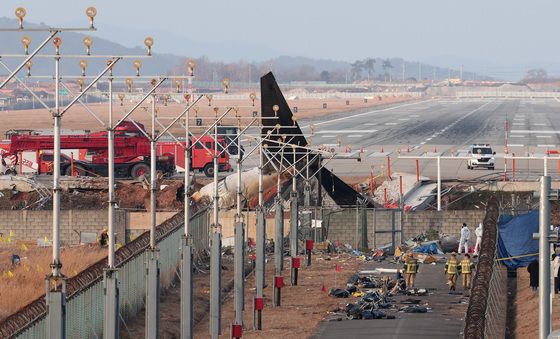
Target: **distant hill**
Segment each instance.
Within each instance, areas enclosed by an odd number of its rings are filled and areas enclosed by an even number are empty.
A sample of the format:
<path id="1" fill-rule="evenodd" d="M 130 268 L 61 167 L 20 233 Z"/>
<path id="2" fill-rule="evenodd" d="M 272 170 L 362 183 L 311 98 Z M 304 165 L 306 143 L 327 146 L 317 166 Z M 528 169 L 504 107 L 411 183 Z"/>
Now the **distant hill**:
<path id="1" fill-rule="evenodd" d="M 320 80 L 332 82 L 350 82 L 369 78 L 385 81 L 392 79 L 412 79 L 442 80 L 450 76 L 455 78 L 459 77 L 459 71 L 424 64 L 420 65 L 416 62 L 405 61 L 401 58 L 374 58 L 373 68 L 362 69 L 358 77 L 355 68 L 350 62 L 292 56 L 280 56 L 273 59 L 259 62 L 243 61 L 226 63 L 204 57 L 205 69 L 199 68 L 198 80 L 204 81 L 218 80 L 228 76 L 234 81 L 247 81 L 247 73 L 251 74 L 251 79 L 254 83 L 261 74 L 273 70 L 280 82 L 311 80 Z M 142 59 L 143 65 L 141 72 L 145 74 L 184 74 L 186 56 L 157 53 L 157 40 L 153 58 Z M 32 38 L 31 49 L 39 45 L 48 34 L 45 32 L 3 32 L 0 36 L 0 54 L 23 54 L 23 47 L 20 40 L 26 34 Z M 136 48 L 129 48 L 109 40 L 93 36 L 92 55 L 146 55 L 146 50 L 141 40 Z M 81 40 L 88 34 L 67 32 L 60 34 L 62 41 L 61 54 L 85 55 L 85 48 Z M 33 58 L 32 75 L 52 75 L 54 71 L 53 61 L 45 58 Z M 80 75 L 79 58 L 63 58 L 61 62 L 62 75 Z M 135 70 L 132 65 L 132 60 L 128 59 L 120 61 L 113 74 L 122 75 L 135 75 Z M 106 60 L 96 59 L 88 59 L 87 75 L 94 75 L 105 66 Z M 17 19 L 1 17 L 0 27 L 17 27 Z M 6 58 L 2 60 L 12 68 L 16 67 L 23 59 L 14 59 Z M 43 49 L 42 53 L 54 54 L 54 46 L 50 43 Z M 469 80 L 481 77 L 473 73 L 465 72 L 463 78 Z M 26 28 L 48 27 L 44 24 L 34 24 L 26 21 Z M 0 75 L 9 74 L 6 70 L 0 67 Z M 189 57 L 200 58 L 202 55 L 192 55 Z M 251 55 L 247 55 L 244 60 L 251 60 Z M 25 68 L 20 74 L 25 76 Z"/>

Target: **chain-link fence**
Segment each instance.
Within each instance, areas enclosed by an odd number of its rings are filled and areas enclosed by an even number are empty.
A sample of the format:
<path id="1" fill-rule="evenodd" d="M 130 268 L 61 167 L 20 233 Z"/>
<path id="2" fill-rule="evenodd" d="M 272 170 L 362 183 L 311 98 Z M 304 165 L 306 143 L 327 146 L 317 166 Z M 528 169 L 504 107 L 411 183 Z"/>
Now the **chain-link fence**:
<path id="1" fill-rule="evenodd" d="M 102 338 L 103 328 L 104 300 L 103 269 L 106 265 L 105 258 L 67 281 L 66 329 L 68 338 Z M 141 310 L 144 305 L 146 282 L 145 272 L 146 250 L 149 245 L 149 233 L 145 233 L 117 251 L 116 256 L 118 270 L 120 313 L 121 320 L 125 324 Z M 178 271 L 180 260 L 180 242 L 183 235 L 183 214 L 179 213 L 156 228 L 157 246 L 159 250 L 159 260 L 162 288 L 169 287 Z M 43 296 L 5 320 L 0 329 L 0 337 L 35 338 L 46 338 L 46 306 Z M 195 251 L 207 250 L 208 246 L 208 214 L 206 209 L 194 215 L 191 221 Z"/>
<path id="2" fill-rule="evenodd" d="M 507 269 L 496 260 L 496 255 L 498 236 L 498 228 L 497 224 L 499 213 L 498 200 L 493 198 L 487 203 L 486 214 L 484 221 L 484 231 L 476 273 L 473 282 L 465 323 L 464 338 L 468 339 L 493 338 L 505 338 L 507 299 Z"/>

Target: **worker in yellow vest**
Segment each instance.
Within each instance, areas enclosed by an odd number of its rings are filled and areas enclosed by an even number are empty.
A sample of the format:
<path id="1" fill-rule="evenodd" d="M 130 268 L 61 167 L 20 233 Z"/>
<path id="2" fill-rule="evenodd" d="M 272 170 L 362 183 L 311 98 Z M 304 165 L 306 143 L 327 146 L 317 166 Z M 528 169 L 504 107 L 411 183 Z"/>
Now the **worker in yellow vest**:
<path id="1" fill-rule="evenodd" d="M 460 268 L 460 272 L 462 275 L 462 286 L 464 290 L 469 290 L 471 286 L 471 282 L 472 272 L 475 266 L 470 259 L 470 255 L 469 254 L 465 254 L 463 259 L 461 260 L 459 268 Z"/>
<path id="2" fill-rule="evenodd" d="M 455 252 L 453 252 L 450 258 L 445 265 L 445 272 L 447 276 L 447 285 L 449 285 L 450 292 L 456 290 L 456 283 L 458 271 L 458 263 Z"/>
<path id="3" fill-rule="evenodd" d="M 405 275 L 406 287 L 407 289 L 411 289 L 414 288 L 415 275 L 417 274 L 418 270 L 418 263 L 417 259 L 414 258 L 412 252 L 408 252 L 407 257 L 404 264 L 404 271 Z"/>

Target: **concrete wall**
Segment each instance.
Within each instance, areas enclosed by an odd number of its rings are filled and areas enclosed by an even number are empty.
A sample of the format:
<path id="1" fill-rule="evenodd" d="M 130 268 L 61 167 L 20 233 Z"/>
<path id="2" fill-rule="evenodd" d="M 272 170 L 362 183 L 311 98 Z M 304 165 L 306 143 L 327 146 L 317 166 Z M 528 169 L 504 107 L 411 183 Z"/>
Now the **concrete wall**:
<path id="1" fill-rule="evenodd" d="M 52 211 L 44 210 L 0 210 L 0 232 L 7 236 L 11 230 L 14 234 L 14 239 L 21 241 L 35 241 L 46 238 L 52 241 Z M 62 210 L 60 223 L 61 231 L 61 241 L 63 245 L 74 245 L 80 243 L 80 237 L 85 235 L 85 233 L 92 233 L 96 234 L 107 227 L 108 213 L 106 210 Z M 117 242 L 123 242 L 125 238 L 125 231 L 127 223 L 127 212 L 123 211 L 116 211 L 115 217 L 117 234 Z"/>
<path id="2" fill-rule="evenodd" d="M 471 231 L 471 241 L 475 241 L 474 229 L 483 219 L 485 215 L 485 211 L 481 210 L 463 210 L 459 211 L 419 211 L 402 213 L 402 222 L 403 240 L 406 240 L 425 231 L 432 229 L 445 234 L 459 236 L 462 223 L 466 222 Z M 361 247 L 361 225 L 357 225 L 356 209 L 348 209 L 330 212 L 325 212 L 323 218 L 323 225 L 327 230 L 327 238 L 332 242 L 336 242 L 347 243 L 355 247 Z M 369 247 L 380 246 L 391 242 L 391 233 L 384 233 L 378 234 L 374 239 L 374 229 L 382 232 L 392 230 L 392 219 L 394 214 L 395 226 L 396 230 L 400 229 L 401 217 L 400 212 L 388 210 L 376 210 L 374 216 L 374 210 L 367 210 L 367 223 L 368 243 Z M 399 235 L 397 235 L 397 243 L 399 240 Z"/>

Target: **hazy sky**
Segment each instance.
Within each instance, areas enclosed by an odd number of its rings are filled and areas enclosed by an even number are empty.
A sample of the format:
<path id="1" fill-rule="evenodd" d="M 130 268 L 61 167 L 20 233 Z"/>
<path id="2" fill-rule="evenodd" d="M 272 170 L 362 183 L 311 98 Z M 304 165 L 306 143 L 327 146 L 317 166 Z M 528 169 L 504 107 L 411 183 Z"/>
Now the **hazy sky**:
<path id="1" fill-rule="evenodd" d="M 200 54 L 202 49 L 207 48 L 209 56 L 214 59 L 261 59 L 282 55 L 304 56 L 316 58 L 327 58 L 351 61 L 369 56 L 402 57 L 408 60 L 418 60 L 457 68 L 459 63 L 478 70 L 490 67 L 495 72 L 508 73 L 514 68 L 524 67 L 547 66 L 553 72 L 560 67 L 556 60 L 560 54 L 559 31 L 560 2 L 552 0 L 472 0 L 466 1 L 442 0 L 390 0 L 386 1 L 348 0 L 344 1 L 316 0 L 206 0 L 200 1 L 166 0 L 149 1 L 99 0 L 95 2 L 75 0 L 38 0 L 16 1 L 4 0 L 0 15 L 12 17 L 16 6 L 25 6 L 28 11 L 27 20 L 55 25 L 69 25 L 88 24 L 83 10 L 89 5 L 95 5 L 98 10 L 96 25 L 99 30 L 96 34 L 132 46 L 140 44 L 147 33 L 156 39 L 155 50 L 177 54 Z"/>

